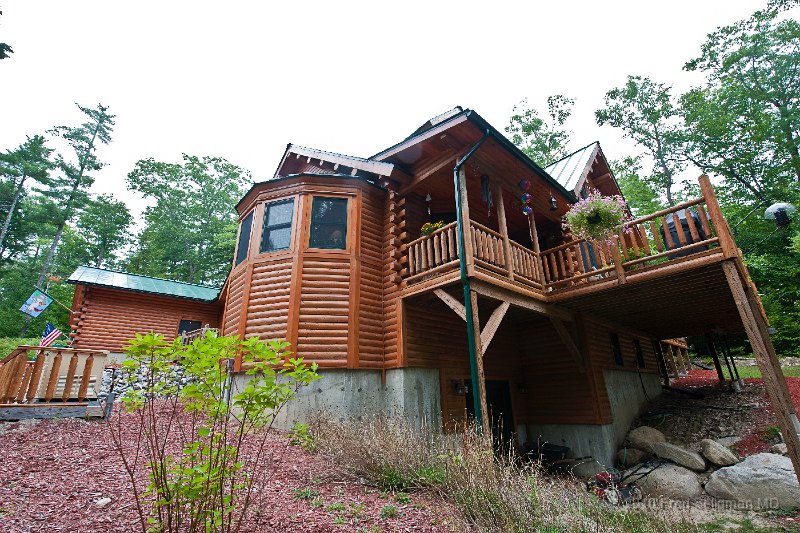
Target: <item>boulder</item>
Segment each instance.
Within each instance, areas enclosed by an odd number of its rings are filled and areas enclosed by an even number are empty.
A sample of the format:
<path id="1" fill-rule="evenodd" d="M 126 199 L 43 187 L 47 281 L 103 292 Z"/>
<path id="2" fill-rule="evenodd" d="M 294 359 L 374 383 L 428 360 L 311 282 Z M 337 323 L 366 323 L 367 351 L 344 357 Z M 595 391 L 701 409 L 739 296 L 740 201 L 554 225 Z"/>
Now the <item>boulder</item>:
<path id="1" fill-rule="evenodd" d="M 648 453 L 654 453 L 653 448 L 653 444 L 660 442 L 666 442 L 665 435 L 660 431 L 654 428 L 647 426 L 641 426 L 630 431 L 627 438 L 632 447 L 639 449 Z"/>
<path id="2" fill-rule="evenodd" d="M 570 472 L 576 477 L 583 479 L 591 479 L 598 473 L 606 471 L 606 468 L 593 458 L 590 458 L 579 461 L 570 467 Z"/>
<path id="3" fill-rule="evenodd" d="M 643 495 L 647 497 L 664 497 L 675 500 L 690 500 L 700 497 L 703 492 L 698 475 L 689 469 L 674 464 L 666 463 L 665 464 L 641 467 L 636 473 L 632 473 L 637 469 L 631 469 L 625 472 L 626 482 L 634 482 L 641 490 Z"/>
<path id="4" fill-rule="evenodd" d="M 623 448 L 617 452 L 617 463 L 623 467 L 633 466 L 640 464 L 650 457 L 650 454 L 636 448 Z"/>
<path id="5" fill-rule="evenodd" d="M 704 471 L 706 467 L 705 461 L 701 455 L 695 452 L 690 451 L 676 445 L 664 442 L 658 442 L 653 445 L 654 453 L 659 457 L 673 462 L 681 466 L 700 472 Z"/>
<path id="6" fill-rule="evenodd" d="M 774 508 L 778 507 L 786 509 L 800 507 L 800 487 L 790 459 L 781 455 L 770 453 L 760 453 L 748 457 L 736 465 L 722 468 L 713 473 L 706 484 L 708 494 L 719 499 L 736 501 L 753 508 Z"/>
<path id="7" fill-rule="evenodd" d="M 107 497 L 103 497 L 105 498 L 98 499 L 94 504 L 98 507 L 104 507 L 108 505 L 112 502 L 112 499 Z"/>
<path id="8" fill-rule="evenodd" d="M 786 443 L 780 443 L 772 446 L 770 450 L 773 453 L 783 455 L 787 455 L 788 453 L 788 447 Z"/>
<path id="9" fill-rule="evenodd" d="M 710 439 L 704 439 L 701 441 L 702 455 L 712 463 L 719 466 L 730 466 L 735 464 L 739 461 L 737 457 L 731 450 L 715 441 Z"/>

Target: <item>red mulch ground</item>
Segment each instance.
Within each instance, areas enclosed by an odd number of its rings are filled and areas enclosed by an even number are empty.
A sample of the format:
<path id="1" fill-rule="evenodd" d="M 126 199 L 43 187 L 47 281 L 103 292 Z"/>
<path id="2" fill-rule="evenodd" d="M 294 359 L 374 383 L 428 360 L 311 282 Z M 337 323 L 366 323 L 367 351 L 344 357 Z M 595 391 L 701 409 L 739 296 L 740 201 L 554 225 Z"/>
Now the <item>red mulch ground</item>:
<path id="1" fill-rule="evenodd" d="M 753 410 L 750 417 L 758 423 L 753 425 L 755 429 L 741 437 L 740 441 L 735 444 L 736 450 L 742 457 L 770 450 L 771 444 L 765 437 L 765 429 L 778 423 L 774 412 L 767 401 L 764 406 Z M 710 388 L 719 386 L 716 371 L 712 370 L 691 370 L 687 377 L 676 380 L 670 384 L 675 387 L 689 389 Z M 800 377 L 786 377 L 787 383 L 792 400 L 797 409 L 800 409 Z M 744 380 L 746 385 L 760 387 L 762 397 L 767 398 L 762 379 L 758 378 L 749 378 Z"/>
<path id="2" fill-rule="evenodd" d="M 0 464 L 0 533 L 31 532 L 59 532 L 84 533 L 140 531 L 139 524 L 129 484 L 120 459 L 110 444 L 108 425 L 104 421 L 66 420 L 43 420 L 37 423 L 0 423 L 0 449 L 2 453 Z M 287 531 L 310 532 L 374 530 L 385 531 L 451 531 L 454 527 L 436 501 L 414 493 L 410 504 L 397 504 L 391 496 L 383 499 L 377 490 L 354 482 L 336 482 L 331 466 L 293 446 L 287 446 L 285 437 L 277 433 L 270 441 L 271 450 L 276 454 L 275 471 L 264 488 L 260 525 L 249 527 L 247 531 Z M 307 487 L 319 491 L 325 507 L 313 507 L 309 500 L 294 500 L 292 491 Z M 386 519 L 380 518 L 381 508 L 388 504 L 397 505 L 399 517 Z M 342 502 L 350 512 L 329 512 L 324 508 L 334 502 Z M 105 497 L 113 499 L 111 504 L 99 509 L 94 502 Z M 333 524 L 338 515 L 343 524 Z"/>

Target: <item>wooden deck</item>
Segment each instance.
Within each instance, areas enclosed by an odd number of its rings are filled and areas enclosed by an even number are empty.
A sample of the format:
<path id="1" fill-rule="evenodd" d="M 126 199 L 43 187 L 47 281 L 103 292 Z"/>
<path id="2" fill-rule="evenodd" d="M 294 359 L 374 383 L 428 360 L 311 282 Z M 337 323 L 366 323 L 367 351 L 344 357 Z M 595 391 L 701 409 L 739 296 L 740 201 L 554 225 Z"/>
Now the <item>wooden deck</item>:
<path id="1" fill-rule="evenodd" d="M 580 312 L 590 312 L 654 334 L 659 338 L 681 337 L 696 330 L 708 331 L 709 325 L 718 328 L 729 322 L 741 329 L 741 322 L 720 264 L 725 259 L 739 258 L 739 251 L 722 216 L 708 179 L 701 180 L 704 196 L 634 220 L 616 238 L 604 243 L 592 243 L 580 239 L 540 252 L 528 249 L 499 232 L 473 221 L 469 221 L 467 269 L 469 276 L 537 300 Z M 450 285 L 459 278 L 458 240 L 456 223 L 451 223 L 427 236 L 416 239 L 406 246 L 407 266 L 401 292 L 405 297 Z"/>
<path id="2" fill-rule="evenodd" d="M 105 412 L 96 400 L 102 381 L 102 372 L 108 351 L 68 349 L 70 348 L 28 346 L 22 345 L 0 361 L 0 420 L 13 420 L 36 418 L 103 416 Z"/>

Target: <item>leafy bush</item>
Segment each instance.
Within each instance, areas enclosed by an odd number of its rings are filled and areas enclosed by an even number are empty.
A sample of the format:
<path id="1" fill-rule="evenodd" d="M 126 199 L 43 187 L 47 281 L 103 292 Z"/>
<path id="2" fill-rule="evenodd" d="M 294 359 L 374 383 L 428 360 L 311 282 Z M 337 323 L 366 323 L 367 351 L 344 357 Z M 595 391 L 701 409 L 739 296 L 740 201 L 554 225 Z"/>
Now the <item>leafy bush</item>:
<path id="1" fill-rule="evenodd" d="M 624 199 L 620 195 L 604 196 L 595 190 L 591 190 L 587 197 L 572 205 L 566 215 L 566 224 L 577 237 L 593 241 L 606 241 L 610 239 L 622 229 L 623 225 L 631 219 Z"/>
<path id="2" fill-rule="evenodd" d="M 298 389 L 318 378 L 315 364 L 306 365 L 301 358 L 291 358 L 286 350 L 288 343 L 276 341 L 266 343 L 254 338 L 220 337 L 211 332 L 186 347 L 178 340 L 170 344 L 157 334 L 139 335 L 124 349 L 130 358 L 123 363 L 124 375 L 130 387 L 120 400 L 127 414 L 117 413 L 110 424 L 113 445 L 121 457 L 132 485 L 142 530 L 164 532 L 190 531 L 219 532 L 239 531 L 253 502 L 271 469 L 272 458 L 265 451 L 265 443 L 277 414 L 295 395 Z M 248 379 L 240 384 L 228 370 L 236 357 L 240 357 L 247 368 Z M 175 381 L 172 367 L 181 364 L 187 381 L 183 386 Z M 148 483 L 142 487 L 139 472 L 146 471 Z M 136 373 L 145 375 L 142 383 Z"/>

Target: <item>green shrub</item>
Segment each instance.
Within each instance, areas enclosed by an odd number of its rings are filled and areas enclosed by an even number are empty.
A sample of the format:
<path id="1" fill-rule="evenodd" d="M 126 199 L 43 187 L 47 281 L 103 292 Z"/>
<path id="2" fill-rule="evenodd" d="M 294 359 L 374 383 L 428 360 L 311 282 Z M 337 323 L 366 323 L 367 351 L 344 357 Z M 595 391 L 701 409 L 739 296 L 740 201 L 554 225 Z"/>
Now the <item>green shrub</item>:
<path id="1" fill-rule="evenodd" d="M 132 487 L 142 531 L 201 531 L 209 533 L 238 531 L 248 508 L 260 495 L 253 487 L 262 487 L 271 471 L 265 452 L 266 442 L 276 415 L 295 395 L 298 389 L 318 378 L 315 364 L 306 365 L 301 358 L 291 358 L 286 350 L 288 343 L 279 341 L 263 342 L 255 338 L 221 337 L 212 332 L 186 346 L 178 340 L 168 344 L 160 334 L 139 335 L 124 349 L 130 358 L 123 363 L 123 376 L 130 386 L 120 400 L 128 415 L 118 414 L 109 421 L 113 445 L 121 457 Z M 247 366 L 247 380 L 233 380 L 227 370 L 238 356 Z M 174 365 L 182 365 L 186 383 L 182 387 L 174 379 Z M 146 473 L 147 485 L 141 486 L 141 468 Z M 143 368 L 144 382 L 138 382 L 137 372 Z M 129 446 L 129 439 L 139 446 Z"/>
<path id="2" fill-rule="evenodd" d="M 305 452 L 314 453 L 316 446 L 315 441 L 312 434 L 311 435 L 309 425 L 297 421 L 293 426 L 289 433 L 291 445 L 300 446 Z"/>
<path id="3" fill-rule="evenodd" d="M 297 488 L 293 490 L 293 495 L 295 500 L 313 500 L 319 496 L 319 492 L 309 487 L 305 487 L 303 488 Z"/>
<path id="4" fill-rule="evenodd" d="M 398 516 L 399 512 L 397 506 L 390 504 L 382 506 L 380 514 L 382 519 L 394 518 Z"/>

